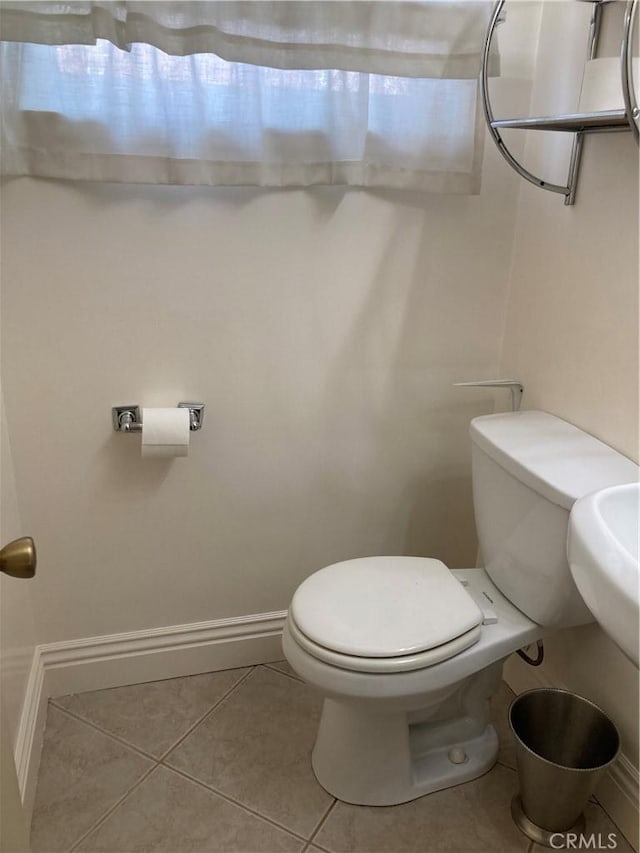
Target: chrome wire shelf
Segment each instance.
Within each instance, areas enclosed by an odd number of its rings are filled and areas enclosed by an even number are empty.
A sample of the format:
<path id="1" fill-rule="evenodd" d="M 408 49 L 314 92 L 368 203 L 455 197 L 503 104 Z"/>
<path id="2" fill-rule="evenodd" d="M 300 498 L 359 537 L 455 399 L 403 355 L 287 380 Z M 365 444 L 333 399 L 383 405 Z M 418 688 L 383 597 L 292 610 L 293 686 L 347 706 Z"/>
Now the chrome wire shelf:
<path id="1" fill-rule="evenodd" d="M 502 119 L 495 119 L 490 101 L 488 81 L 488 71 L 490 48 L 496 27 L 502 20 L 502 11 L 506 0 L 496 0 L 485 40 L 482 61 L 481 86 L 482 101 L 486 122 L 494 142 L 501 154 L 513 169 L 526 180 L 542 189 L 563 195 L 565 205 L 574 205 L 585 133 L 633 131 L 636 140 L 640 140 L 640 109 L 637 104 L 633 85 L 632 42 L 635 18 L 640 0 L 627 0 L 621 54 L 621 82 L 626 108 L 603 112 L 566 114 L 553 116 Z M 573 133 L 574 137 L 566 185 L 559 185 L 543 180 L 525 168 L 509 150 L 499 131 L 506 129 L 542 130 Z M 596 58 L 602 15 L 602 7 L 609 0 L 588 0 L 593 6 L 588 39 L 587 60 Z"/>
<path id="2" fill-rule="evenodd" d="M 495 120 L 491 121 L 491 127 L 503 129 L 525 129 L 568 132 L 602 132 L 627 131 L 631 130 L 625 109 L 604 112 L 568 114 L 564 115 Z"/>

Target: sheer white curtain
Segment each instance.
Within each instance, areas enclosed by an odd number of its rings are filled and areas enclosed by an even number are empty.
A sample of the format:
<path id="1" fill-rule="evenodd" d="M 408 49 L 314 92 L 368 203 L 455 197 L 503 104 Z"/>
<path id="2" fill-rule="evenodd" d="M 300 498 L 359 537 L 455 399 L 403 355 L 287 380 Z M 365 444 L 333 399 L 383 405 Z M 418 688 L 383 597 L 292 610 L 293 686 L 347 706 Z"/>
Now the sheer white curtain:
<path id="1" fill-rule="evenodd" d="M 117 3 L 3 3 L 0 7 L 3 172 L 63 178 L 154 183 L 284 186 L 290 185 L 341 184 L 470 193 L 478 192 L 483 134 L 478 112 L 477 72 L 489 4 L 482 2 L 299 2 L 281 2 Z"/>

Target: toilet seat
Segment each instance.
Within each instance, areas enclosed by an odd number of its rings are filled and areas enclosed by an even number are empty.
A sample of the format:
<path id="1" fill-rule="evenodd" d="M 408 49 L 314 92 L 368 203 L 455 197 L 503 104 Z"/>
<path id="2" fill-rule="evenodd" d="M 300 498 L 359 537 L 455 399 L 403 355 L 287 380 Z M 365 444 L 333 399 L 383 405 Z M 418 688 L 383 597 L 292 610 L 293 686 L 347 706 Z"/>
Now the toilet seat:
<path id="1" fill-rule="evenodd" d="M 483 617 L 481 610 L 459 581 L 441 561 L 427 558 L 403 557 L 373 557 L 344 561 L 320 570 L 303 582 L 294 596 L 289 613 L 289 623 L 292 636 L 299 645 L 315 658 L 343 669 L 375 673 L 406 672 L 427 667 L 451 658 L 478 641 Z"/>
<path id="2" fill-rule="evenodd" d="M 429 650 L 413 655 L 384 658 L 380 657 L 374 658 L 359 657 L 336 653 L 309 640 L 300 630 L 289 613 L 288 625 L 291 635 L 298 645 L 318 660 L 348 671 L 385 674 L 409 672 L 428 667 L 454 657 L 478 641 L 481 633 L 481 626 L 477 627 L 450 642 Z"/>

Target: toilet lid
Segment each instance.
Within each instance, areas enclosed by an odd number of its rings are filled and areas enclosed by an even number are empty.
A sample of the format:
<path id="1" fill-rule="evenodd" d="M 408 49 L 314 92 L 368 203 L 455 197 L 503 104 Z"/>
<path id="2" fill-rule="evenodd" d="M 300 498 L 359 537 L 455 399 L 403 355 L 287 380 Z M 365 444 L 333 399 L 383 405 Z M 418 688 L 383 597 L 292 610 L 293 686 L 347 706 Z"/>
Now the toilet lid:
<path id="1" fill-rule="evenodd" d="M 482 612 L 462 585 L 443 563 L 436 559 L 408 557 L 370 557 L 336 563 L 313 574 L 297 590 L 291 603 L 291 614 L 299 630 L 315 643 L 340 654 L 372 658 L 382 658 L 410 655 L 429 650 L 456 639 L 482 623 Z"/>

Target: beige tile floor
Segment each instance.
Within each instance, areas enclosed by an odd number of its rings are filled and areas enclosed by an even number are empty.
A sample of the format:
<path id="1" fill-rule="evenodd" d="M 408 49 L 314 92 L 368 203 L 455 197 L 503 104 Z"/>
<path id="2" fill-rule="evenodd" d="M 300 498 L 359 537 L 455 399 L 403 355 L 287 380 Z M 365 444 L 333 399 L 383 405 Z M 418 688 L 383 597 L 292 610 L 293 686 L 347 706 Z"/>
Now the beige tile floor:
<path id="1" fill-rule="evenodd" d="M 50 703 L 31 834 L 33 852 L 126 853 L 160 851 L 167 853 L 323 853 L 495 853 L 542 853 L 514 828 L 508 807 L 517 787 L 513 747 L 505 716 L 512 694 L 504 684 L 494 701 L 494 715 L 501 742 L 498 764 L 486 775 L 470 783 L 427 796 L 408 804 L 385 808 L 357 807 L 338 802 L 318 785 L 311 770 L 310 757 L 321 705 L 319 698 L 295 676 L 285 662 L 62 697 Z M 618 832 L 595 801 L 587 806 L 588 832 Z M 621 834 L 617 833 L 619 853 L 633 853 Z"/>

